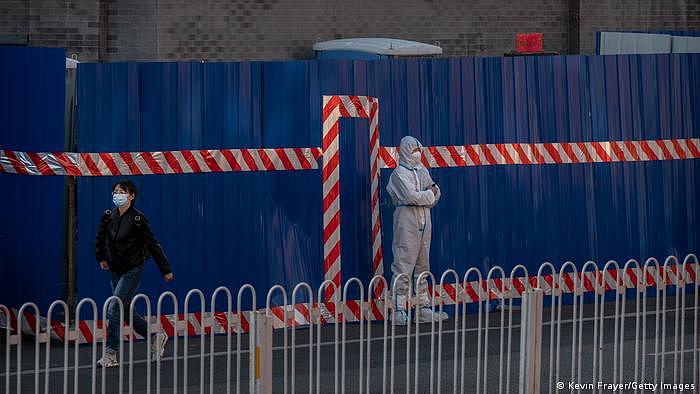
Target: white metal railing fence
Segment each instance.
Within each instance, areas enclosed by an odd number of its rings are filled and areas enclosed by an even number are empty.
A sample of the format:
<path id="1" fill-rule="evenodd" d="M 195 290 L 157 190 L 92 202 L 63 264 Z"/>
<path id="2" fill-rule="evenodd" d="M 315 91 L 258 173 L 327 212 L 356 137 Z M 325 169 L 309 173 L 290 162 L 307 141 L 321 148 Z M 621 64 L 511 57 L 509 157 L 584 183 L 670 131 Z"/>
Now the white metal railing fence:
<path id="1" fill-rule="evenodd" d="M 265 308 L 257 311 L 257 291 L 250 284 L 240 288 L 235 299 L 227 287 L 218 287 L 208 299 L 200 289 L 188 291 L 179 311 L 179 299 L 170 291 L 159 296 L 153 316 L 151 299 L 141 293 L 126 306 L 116 297 L 107 298 L 98 317 L 98 304 L 90 298 L 78 302 L 75 316 L 91 313 L 91 319 L 68 321 L 68 306 L 61 300 L 51 304 L 44 319 L 35 303 L 25 303 L 16 312 L 0 304 L 0 315 L 13 330 L 5 330 L 0 385 L 5 393 L 44 392 L 192 392 L 196 393 L 241 392 L 384 392 L 474 392 L 479 393 L 608 391 L 615 387 L 635 392 L 694 391 L 700 387 L 699 300 L 698 260 L 692 253 L 681 262 L 671 255 L 662 264 L 652 257 L 642 264 L 632 259 L 622 266 L 612 260 L 601 266 L 587 261 L 578 272 L 576 265 L 567 261 L 558 270 L 550 263 L 544 263 L 533 276 L 520 264 L 508 273 L 496 266 L 485 274 L 473 267 L 461 276 L 454 270 L 447 270 L 438 279 L 427 271 L 419 276 L 430 282 L 431 310 L 450 313 L 449 320 L 416 324 L 418 299 L 408 298 L 408 325 L 398 326 L 388 320 L 396 301 L 385 278 L 376 275 L 366 286 L 356 278 L 349 279 L 340 290 L 330 281 L 323 282 L 316 291 L 306 282 L 293 287 L 290 298 L 283 286 L 274 286 L 267 292 Z M 110 301 L 119 304 L 122 342 L 118 355 L 119 367 L 107 369 L 96 367 L 97 356 L 104 355 L 106 335 L 104 323 Z M 139 309 L 149 324 L 149 334 L 143 341 L 124 323 L 126 313 L 133 315 Z M 162 331 L 171 336 L 163 359 L 152 360 L 150 334 Z M 323 299 L 329 287 L 343 299 Z M 240 310 L 246 300 L 251 306 L 250 311 Z M 52 318 L 61 311 L 63 320 Z"/>

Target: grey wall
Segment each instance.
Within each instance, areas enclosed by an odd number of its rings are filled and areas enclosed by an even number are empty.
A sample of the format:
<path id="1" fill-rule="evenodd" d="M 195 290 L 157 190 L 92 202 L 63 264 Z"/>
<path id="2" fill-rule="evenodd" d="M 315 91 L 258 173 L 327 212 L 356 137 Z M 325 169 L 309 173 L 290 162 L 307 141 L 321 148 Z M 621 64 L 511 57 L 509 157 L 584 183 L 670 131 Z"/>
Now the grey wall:
<path id="1" fill-rule="evenodd" d="M 700 0 L 619 0 L 615 1 L 603 0 L 594 1 L 588 0 L 581 2 L 581 53 L 595 53 L 595 32 L 600 31 L 649 31 L 672 30 L 700 30 Z"/>
<path id="2" fill-rule="evenodd" d="M 313 0 L 6 0 L 0 0 L 0 43 L 25 36 L 30 46 L 65 46 L 70 54 L 76 52 L 81 60 L 146 60 L 163 59 L 260 60 L 309 58 L 313 56 L 311 47 L 315 41 L 362 36 L 379 36 L 440 43 L 446 56 L 499 56 L 514 49 L 514 34 L 520 32 L 544 32 L 544 50 L 570 54 L 570 31 L 579 38 L 580 53 L 593 53 L 595 49 L 595 32 L 602 30 L 700 30 L 700 0 L 651 1 L 631 0 L 534 0 L 530 1 L 440 0 L 371 0 L 343 1 Z M 579 26 L 572 25 L 570 15 L 578 16 Z"/>
<path id="3" fill-rule="evenodd" d="M 19 40 L 24 41 L 32 46 L 59 47 L 66 47 L 70 53 L 78 53 L 81 59 L 96 59 L 98 51 L 99 29 L 99 6 L 98 1 L 30 0 L 0 0 L 0 43 L 15 42 Z"/>

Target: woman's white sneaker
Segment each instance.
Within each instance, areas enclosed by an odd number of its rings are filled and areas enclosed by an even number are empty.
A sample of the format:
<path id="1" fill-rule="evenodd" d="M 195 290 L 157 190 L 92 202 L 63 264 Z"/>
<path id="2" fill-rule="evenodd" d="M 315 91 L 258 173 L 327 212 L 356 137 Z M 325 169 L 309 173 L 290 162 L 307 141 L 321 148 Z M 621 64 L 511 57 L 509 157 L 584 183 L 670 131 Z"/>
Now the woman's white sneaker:
<path id="1" fill-rule="evenodd" d="M 154 335 L 152 339 L 151 346 L 151 355 L 153 361 L 161 360 L 168 340 L 168 336 L 165 333 L 161 332 Z"/>
<path id="2" fill-rule="evenodd" d="M 119 363 L 117 359 L 116 353 L 109 351 L 105 351 L 103 357 L 101 358 L 97 361 L 97 365 L 104 368 L 108 368 L 115 367 L 119 365 Z"/>

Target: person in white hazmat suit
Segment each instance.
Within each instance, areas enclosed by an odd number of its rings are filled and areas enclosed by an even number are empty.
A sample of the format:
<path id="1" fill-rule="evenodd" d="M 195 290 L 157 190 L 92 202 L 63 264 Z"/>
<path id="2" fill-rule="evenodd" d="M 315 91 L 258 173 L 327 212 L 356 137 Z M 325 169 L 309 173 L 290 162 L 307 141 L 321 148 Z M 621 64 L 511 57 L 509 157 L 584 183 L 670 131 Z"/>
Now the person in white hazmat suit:
<path id="1" fill-rule="evenodd" d="M 419 301 L 419 305 L 414 318 L 419 322 L 427 322 L 447 319 L 447 314 L 432 310 L 428 293 L 427 280 L 416 281 L 422 272 L 429 271 L 429 253 L 432 229 L 430 211 L 438 202 L 441 195 L 439 187 L 433 181 L 427 169 L 420 164 L 422 145 L 415 137 L 405 136 L 400 143 L 399 164 L 392 173 L 387 186 L 387 190 L 395 207 L 393 215 L 393 235 L 392 250 L 394 259 L 391 266 L 396 304 L 391 317 L 393 324 L 402 325 L 406 324 L 408 319 L 406 308 L 409 278 L 413 278 L 415 293 Z M 406 274 L 397 280 L 399 274 Z"/>

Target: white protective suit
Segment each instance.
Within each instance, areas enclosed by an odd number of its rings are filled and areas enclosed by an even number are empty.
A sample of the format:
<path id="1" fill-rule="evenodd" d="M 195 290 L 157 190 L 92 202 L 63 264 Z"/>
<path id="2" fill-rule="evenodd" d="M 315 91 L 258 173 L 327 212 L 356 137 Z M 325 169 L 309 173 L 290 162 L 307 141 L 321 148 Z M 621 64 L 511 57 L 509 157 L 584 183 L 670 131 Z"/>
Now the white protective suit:
<path id="1" fill-rule="evenodd" d="M 415 285 L 415 294 L 419 297 L 420 306 L 425 307 L 430 305 L 426 280 L 416 283 L 417 278 L 422 272 L 430 270 L 429 263 L 429 254 L 431 239 L 431 222 L 430 209 L 438 203 L 441 194 L 438 187 L 436 195 L 430 189 L 434 183 L 428 171 L 420 162 L 420 158 L 412 154 L 412 150 L 422 146 L 416 138 L 407 135 L 400 141 L 400 151 L 399 164 L 392 173 L 387 186 L 387 190 L 395 207 L 393 218 L 393 235 L 392 250 L 394 259 L 391 266 L 393 278 L 403 273 L 408 274 L 394 284 L 393 290 L 396 295 L 396 309 L 404 310 L 409 277 L 413 276 Z"/>

